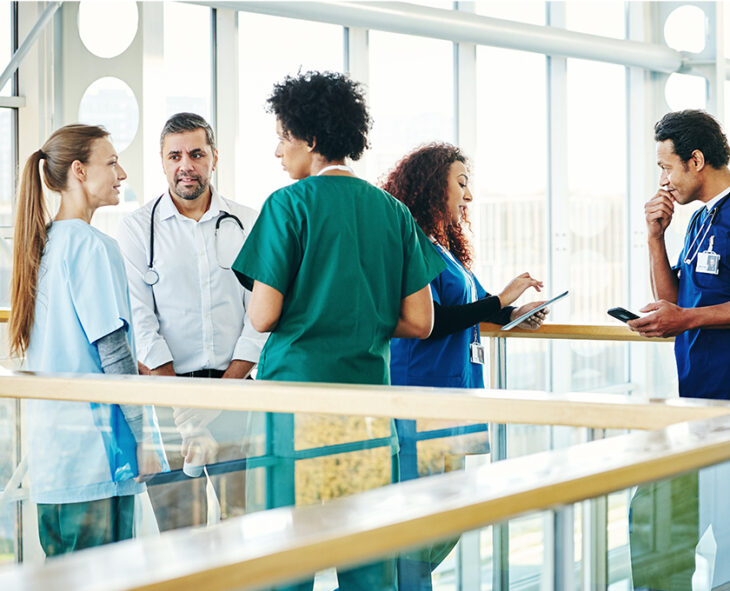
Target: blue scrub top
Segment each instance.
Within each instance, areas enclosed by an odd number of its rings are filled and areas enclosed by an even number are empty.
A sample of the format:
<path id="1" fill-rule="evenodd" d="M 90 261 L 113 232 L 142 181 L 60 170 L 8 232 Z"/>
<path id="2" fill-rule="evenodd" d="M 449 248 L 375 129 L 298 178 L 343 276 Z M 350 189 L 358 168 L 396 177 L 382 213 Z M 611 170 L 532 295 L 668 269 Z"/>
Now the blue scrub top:
<path id="1" fill-rule="evenodd" d="M 117 242 L 81 220 L 74 219 L 52 222 L 39 268 L 34 318 L 24 369 L 37 372 L 103 373 L 95 341 L 125 326 L 133 356 L 134 350 L 130 304 L 124 263 Z M 146 486 L 129 478 L 116 482 L 112 476 L 104 435 L 112 431 L 110 412 L 118 406 L 96 405 L 102 413 L 95 413 L 89 403 L 45 400 L 26 401 L 32 500 L 38 503 L 82 502 L 142 492 Z M 136 442 L 130 437 L 118 442 L 123 458 L 136 456 Z"/>
<path id="2" fill-rule="evenodd" d="M 470 328 L 438 339 L 391 339 L 391 384 L 396 385 L 410 385 L 465 388 L 484 388 L 483 365 L 471 363 L 469 346 L 474 340 L 474 326 Z M 472 302 L 471 288 L 464 275 L 465 268 L 437 247 L 433 246 L 446 263 L 446 269 L 430 284 L 434 302 L 444 306 L 464 305 Z M 473 274 L 469 272 L 476 284 L 477 300 L 487 296 L 487 292 Z M 477 342 L 480 340 L 477 326 Z"/>
<path id="3" fill-rule="evenodd" d="M 694 308 L 722 304 L 730 301 L 730 207 L 726 196 L 713 208 L 716 212 L 713 222 L 709 225 L 709 215 L 704 225 L 700 221 L 701 208 L 692 218 L 678 262 L 674 269 L 678 273 L 679 281 L 678 303 L 679 307 Z M 679 396 L 730 400 L 730 360 L 728 354 L 730 343 L 730 330 L 716 329 L 690 329 L 675 337 L 675 352 L 679 381 Z M 700 252 L 708 250 L 710 238 L 714 236 L 713 251 L 720 255 L 719 275 L 696 272 L 697 259 L 694 255 L 698 248 Z M 690 265 L 685 262 L 687 257 L 694 257 Z"/>

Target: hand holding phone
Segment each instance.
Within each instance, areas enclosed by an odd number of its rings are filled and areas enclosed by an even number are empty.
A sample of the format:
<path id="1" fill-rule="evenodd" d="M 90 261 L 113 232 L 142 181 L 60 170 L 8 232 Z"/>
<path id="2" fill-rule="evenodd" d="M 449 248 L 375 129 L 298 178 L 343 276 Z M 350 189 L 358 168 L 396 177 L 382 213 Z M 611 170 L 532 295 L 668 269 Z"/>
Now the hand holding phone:
<path id="1" fill-rule="evenodd" d="M 623 322 L 627 322 L 630 320 L 638 319 L 640 317 L 638 315 L 624 308 L 620 307 L 615 307 L 608 310 L 607 313 L 611 316 Z"/>

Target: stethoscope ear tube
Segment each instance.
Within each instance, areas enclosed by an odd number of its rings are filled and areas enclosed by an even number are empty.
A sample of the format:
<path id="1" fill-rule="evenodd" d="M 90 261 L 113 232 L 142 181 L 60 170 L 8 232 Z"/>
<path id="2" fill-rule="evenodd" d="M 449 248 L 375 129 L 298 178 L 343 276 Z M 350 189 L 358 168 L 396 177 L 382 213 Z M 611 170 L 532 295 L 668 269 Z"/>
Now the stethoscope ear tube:
<path id="1" fill-rule="evenodd" d="M 225 212 L 221 212 L 221 214 L 216 221 L 215 229 L 216 233 L 219 229 L 222 221 L 226 219 L 230 219 L 234 220 L 242 231 L 244 230 L 243 224 L 240 220 L 236 215 Z"/>
<path id="2" fill-rule="evenodd" d="M 143 276 L 144 283 L 151 287 L 159 282 L 159 274 L 154 268 L 154 218 L 155 212 L 164 195 L 163 193 L 156 200 L 152 208 L 150 216 L 150 251 L 148 263 L 148 267 Z M 216 241 L 216 249 L 218 241 L 217 236 L 222 220 L 231 219 L 238 225 L 242 232 L 245 232 L 244 227 L 241 221 L 236 215 L 226 212 L 222 212 L 216 221 L 215 227 Z M 224 268 L 231 268 L 229 267 L 224 267 L 220 265 Z"/>

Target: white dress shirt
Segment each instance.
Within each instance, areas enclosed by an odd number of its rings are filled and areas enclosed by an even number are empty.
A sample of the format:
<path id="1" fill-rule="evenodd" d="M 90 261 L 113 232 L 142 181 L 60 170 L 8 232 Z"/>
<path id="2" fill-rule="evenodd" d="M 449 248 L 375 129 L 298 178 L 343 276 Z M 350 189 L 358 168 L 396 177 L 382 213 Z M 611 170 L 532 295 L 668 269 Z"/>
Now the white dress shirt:
<path id="1" fill-rule="evenodd" d="M 162 197 L 154 215 L 154 268 L 160 279 L 154 286 L 147 285 L 143 278 L 148 269 L 150 254 L 150 217 L 156 198 L 123 219 L 120 225 L 118 239 L 126 264 L 132 307 L 134 330 L 139 360 L 151 370 L 172 360 L 175 372 L 180 374 L 203 369 L 225 370 L 233 359 L 257 362 L 268 334 L 257 333 L 248 321 L 246 309 L 251 293 L 242 287 L 232 271 L 221 267 L 218 260 L 230 266 L 257 218 L 257 211 L 223 198 L 211 187 L 212 194 L 210 208 L 197 222 L 179 213 L 168 191 Z M 241 233 L 234 221 L 227 219 L 221 224 L 223 239 L 219 238 L 217 254 L 215 225 L 222 212 L 236 215 L 245 228 Z"/>

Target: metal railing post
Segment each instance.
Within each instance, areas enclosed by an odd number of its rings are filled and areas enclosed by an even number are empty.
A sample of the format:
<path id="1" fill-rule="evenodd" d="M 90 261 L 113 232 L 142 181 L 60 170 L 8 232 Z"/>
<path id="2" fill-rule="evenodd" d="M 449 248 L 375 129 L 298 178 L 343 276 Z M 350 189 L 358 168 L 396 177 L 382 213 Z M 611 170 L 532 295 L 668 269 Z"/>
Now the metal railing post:
<path id="1" fill-rule="evenodd" d="M 267 413 L 267 420 L 266 439 L 267 455 L 272 455 L 276 460 L 274 465 L 266 468 L 266 509 L 295 505 L 296 498 L 295 489 L 295 465 L 294 452 L 295 448 L 294 433 L 294 415 L 290 413 Z"/>
<path id="2" fill-rule="evenodd" d="M 493 591 L 507 591 L 509 587 L 509 522 L 494 524 L 492 529 L 493 555 L 492 587 Z M 490 384 L 492 388 L 503 389 L 507 388 L 507 366 L 506 337 L 490 337 Z M 490 437 L 490 456 L 493 463 L 507 458 L 507 428 L 505 424 L 490 423 L 489 427 Z"/>
<path id="3" fill-rule="evenodd" d="M 583 501 L 583 549 L 582 588 L 587 591 L 608 588 L 608 572 L 607 555 L 608 551 L 607 534 L 607 496 L 602 496 Z M 587 441 L 604 438 L 605 430 L 588 428 L 587 433 Z"/>

